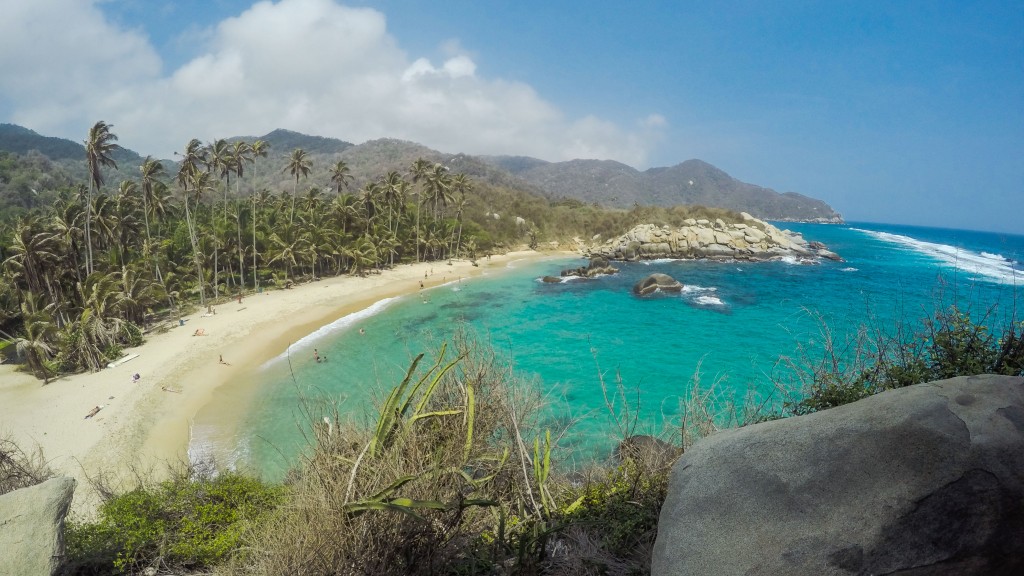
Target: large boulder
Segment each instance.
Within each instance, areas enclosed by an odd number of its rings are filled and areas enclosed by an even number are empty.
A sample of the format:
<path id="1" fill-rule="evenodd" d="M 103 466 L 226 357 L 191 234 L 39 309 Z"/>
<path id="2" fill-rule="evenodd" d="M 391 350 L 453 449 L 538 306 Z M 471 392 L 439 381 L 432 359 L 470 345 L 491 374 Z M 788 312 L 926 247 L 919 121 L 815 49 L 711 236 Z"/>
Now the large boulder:
<path id="1" fill-rule="evenodd" d="M 56 575 L 64 561 L 64 520 L 72 500 L 76 480 L 66 477 L 60 477 L 48 480 L 40 484 L 17 490 L 0 496 L 0 575 Z"/>
<path id="2" fill-rule="evenodd" d="M 697 443 L 674 466 L 652 560 L 653 575 L 809 575 L 896 574 L 905 575 L 1024 574 L 1024 378 L 975 375 L 888 391 L 855 403 L 821 412 L 722 432 Z"/>
<path id="3" fill-rule="evenodd" d="M 679 292 L 684 288 L 682 284 L 670 276 L 662 273 L 655 273 L 646 277 L 635 284 L 633 288 L 633 293 L 640 296 L 646 296 L 656 291 L 669 292 Z"/>

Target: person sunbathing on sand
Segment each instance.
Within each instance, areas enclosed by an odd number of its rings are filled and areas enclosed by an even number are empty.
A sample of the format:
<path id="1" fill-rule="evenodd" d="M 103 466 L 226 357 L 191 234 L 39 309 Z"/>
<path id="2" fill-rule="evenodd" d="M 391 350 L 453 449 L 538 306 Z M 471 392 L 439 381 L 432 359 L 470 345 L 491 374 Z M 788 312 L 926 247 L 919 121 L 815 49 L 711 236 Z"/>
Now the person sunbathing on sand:
<path id="1" fill-rule="evenodd" d="M 205 336 L 205 331 L 203 328 L 199 328 L 194 332 L 193 336 Z"/>

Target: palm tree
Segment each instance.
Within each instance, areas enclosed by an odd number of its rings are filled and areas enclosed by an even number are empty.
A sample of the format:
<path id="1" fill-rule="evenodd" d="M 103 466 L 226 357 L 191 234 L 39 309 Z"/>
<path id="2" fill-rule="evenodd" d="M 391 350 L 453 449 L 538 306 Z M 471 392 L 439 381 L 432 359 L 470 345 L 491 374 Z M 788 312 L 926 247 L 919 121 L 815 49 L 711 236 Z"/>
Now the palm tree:
<path id="1" fill-rule="evenodd" d="M 450 253 L 457 257 L 461 241 L 463 214 L 468 202 L 465 194 L 472 191 L 472 182 L 468 179 L 464 173 L 458 173 L 452 179 L 452 190 L 458 194 L 458 198 L 455 200 L 456 214 L 456 220 L 458 227 L 458 231 L 453 243 Z"/>
<path id="2" fill-rule="evenodd" d="M 244 288 L 244 250 L 242 245 L 241 234 L 242 221 L 241 216 L 241 205 L 237 198 L 240 198 L 240 189 L 241 181 L 244 175 L 244 167 L 246 162 L 252 160 L 251 154 L 251 148 L 248 143 L 241 141 L 237 141 L 233 145 L 231 154 L 234 168 L 237 178 L 236 183 L 236 209 L 235 213 L 237 241 L 238 247 L 238 256 L 240 285 Z"/>
<path id="3" fill-rule="evenodd" d="M 56 302 L 60 300 L 51 278 L 60 262 L 59 236 L 55 233 L 45 229 L 35 217 L 29 216 L 17 222 L 10 249 L 11 255 L 2 262 L 5 273 L 21 288 L 36 297 L 46 295 L 49 302 Z"/>
<path id="4" fill-rule="evenodd" d="M 124 322 L 121 317 L 123 296 L 118 281 L 118 274 L 114 272 L 109 274 L 96 273 L 87 277 L 85 282 L 78 287 L 79 295 L 83 305 L 80 315 L 71 328 L 74 350 L 80 362 L 93 371 L 98 371 L 105 366 L 105 351 L 110 345 L 115 343 L 124 326 Z"/>
<path id="5" fill-rule="evenodd" d="M 425 190 L 427 176 L 432 166 L 430 162 L 422 158 L 418 158 L 413 164 L 411 168 L 412 180 L 414 184 L 420 184 Z M 417 193 L 416 210 L 416 220 L 415 224 L 416 234 L 416 261 L 420 262 L 420 254 L 419 250 L 420 242 L 420 215 L 423 193 Z"/>
<path id="6" fill-rule="evenodd" d="M 117 169 L 116 163 L 110 155 L 121 147 L 115 143 L 118 137 L 109 130 L 114 126 L 107 124 L 103 121 L 98 121 L 90 130 L 85 145 L 87 165 L 89 172 L 91 185 L 89 198 L 86 204 L 85 232 L 87 251 L 87 274 L 92 274 L 93 268 L 91 225 L 92 216 L 91 207 L 92 195 L 98 192 L 103 184 L 103 175 L 100 171 L 101 167 L 112 166 Z"/>
<path id="7" fill-rule="evenodd" d="M 253 182 L 254 182 L 252 199 L 253 203 L 252 230 L 253 241 L 252 245 L 253 255 L 253 272 L 254 290 L 259 290 L 258 276 L 256 237 L 257 218 L 258 212 L 257 208 L 256 177 L 256 158 L 267 157 L 270 146 L 266 141 L 261 140 L 257 140 L 250 145 L 249 150 L 252 155 L 250 159 L 254 163 L 253 172 Z"/>
<path id="8" fill-rule="evenodd" d="M 44 385 L 48 384 L 49 378 L 52 374 L 48 361 L 54 351 L 51 343 L 54 339 L 57 331 L 55 325 L 47 314 L 41 311 L 23 315 L 23 324 L 26 335 L 7 341 L 15 346 L 16 354 L 25 359 L 30 369 L 36 376 L 44 379 Z"/>
<path id="9" fill-rule="evenodd" d="M 121 267 L 126 265 L 126 257 L 130 257 L 129 250 L 138 242 L 139 234 L 139 221 L 137 215 L 140 201 L 138 187 L 135 181 L 129 180 L 123 180 L 119 186 L 117 195 L 114 200 L 113 207 L 114 230 L 113 234 L 114 246 L 118 254 Z"/>
<path id="10" fill-rule="evenodd" d="M 365 217 L 365 233 L 369 235 L 371 223 L 376 215 L 376 208 L 375 203 L 380 191 L 380 185 L 376 182 L 369 182 L 362 188 L 360 200 L 363 206 Z"/>
<path id="11" fill-rule="evenodd" d="M 227 220 L 227 199 L 228 189 L 230 185 L 230 175 L 234 170 L 234 157 L 231 149 L 225 139 L 219 139 L 208 146 L 208 170 L 217 175 L 219 179 L 226 179 L 223 196 L 223 218 Z"/>
<path id="12" fill-rule="evenodd" d="M 288 162 L 283 171 L 288 171 L 295 179 L 295 184 L 293 189 L 290 222 L 294 221 L 294 204 L 297 193 L 297 187 L 300 176 L 304 177 L 308 177 L 312 164 L 305 151 L 301 148 L 296 148 L 292 153 Z"/>
<path id="13" fill-rule="evenodd" d="M 345 161 L 339 159 L 330 170 L 330 182 L 337 187 L 337 192 L 340 196 L 342 192 L 342 188 L 348 189 L 348 182 L 354 178 L 351 174 L 351 170 Z"/>
<path id="14" fill-rule="evenodd" d="M 142 175 L 141 183 L 142 189 L 143 211 L 147 242 L 151 242 L 151 233 L 149 220 L 149 216 L 156 194 L 155 187 L 158 183 L 158 178 L 164 174 L 164 168 L 161 162 L 152 158 L 151 156 L 147 156 L 140 167 L 140 171 Z"/>

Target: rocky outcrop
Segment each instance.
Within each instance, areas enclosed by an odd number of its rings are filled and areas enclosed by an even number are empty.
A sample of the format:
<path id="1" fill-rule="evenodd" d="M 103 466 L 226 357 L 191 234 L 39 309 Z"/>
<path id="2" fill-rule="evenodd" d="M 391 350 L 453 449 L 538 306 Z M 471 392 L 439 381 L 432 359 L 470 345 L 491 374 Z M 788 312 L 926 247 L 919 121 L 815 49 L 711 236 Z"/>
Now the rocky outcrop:
<path id="1" fill-rule="evenodd" d="M 0 496 L 0 575 L 38 575 L 57 574 L 64 560 L 64 544 L 63 540 L 64 520 L 72 500 L 76 480 L 66 477 L 52 479 L 37 485 L 20 489 Z"/>
<path id="2" fill-rule="evenodd" d="M 718 433 L 697 443 L 674 465 L 652 560 L 653 575 L 697 574 L 706 575 L 810 575 L 899 574 L 903 575 L 1024 574 L 1024 378 L 975 375 L 887 391 L 858 402 L 813 414 Z"/>
<path id="3" fill-rule="evenodd" d="M 681 449 L 661 439 L 648 435 L 636 435 L 628 437 L 619 443 L 612 455 L 621 462 L 632 460 L 649 469 L 662 469 L 672 464 L 681 453 Z"/>
<path id="4" fill-rule="evenodd" d="M 821 243 L 807 243 L 800 234 L 781 230 L 744 212 L 742 223 L 726 223 L 720 219 L 713 221 L 688 219 L 682 227 L 674 228 L 649 224 L 638 225 L 625 234 L 589 250 L 591 255 L 609 259 L 630 261 L 663 258 L 694 259 L 700 258 L 717 259 L 762 260 L 786 257 L 794 257 L 811 261 L 821 258 L 842 260 Z"/>
<path id="5" fill-rule="evenodd" d="M 668 275 L 661 273 L 654 273 L 642 279 L 633 286 L 633 293 L 639 296 L 646 296 L 657 291 L 664 292 L 680 292 L 683 288 L 683 284 Z"/>
<path id="6" fill-rule="evenodd" d="M 599 275 L 608 275 L 617 273 L 619 270 L 611 266 L 607 258 L 599 256 L 591 258 L 587 266 L 576 268 L 568 269 L 561 271 L 561 277 L 572 276 L 577 276 L 587 278 L 592 278 Z"/>

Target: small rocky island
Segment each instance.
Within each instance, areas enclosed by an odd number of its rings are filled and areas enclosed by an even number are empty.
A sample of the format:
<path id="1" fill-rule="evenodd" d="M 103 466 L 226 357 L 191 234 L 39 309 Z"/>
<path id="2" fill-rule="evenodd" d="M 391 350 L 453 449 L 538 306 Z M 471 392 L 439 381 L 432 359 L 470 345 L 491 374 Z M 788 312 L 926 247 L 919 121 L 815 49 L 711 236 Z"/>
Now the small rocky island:
<path id="1" fill-rule="evenodd" d="M 741 213 L 743 222 L 727 223 L 720 219 L 712 221 L 705 219 L 686 219 L 683 226 L 674 228 L 649 224 L 638 225 L 626 233 L 603 244 L 589 249 L 588 256 L 624 261 L 633 261 L 665 258 L 735 260 L 757 261 L 791 257 L 810 263 L 822 258 L 838 261 L 843 260 L 819 242 L 807 242 L 800 234 L 778 228 L 746 213 Z"/>

